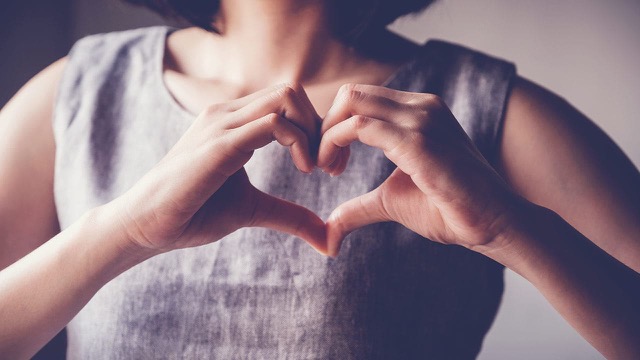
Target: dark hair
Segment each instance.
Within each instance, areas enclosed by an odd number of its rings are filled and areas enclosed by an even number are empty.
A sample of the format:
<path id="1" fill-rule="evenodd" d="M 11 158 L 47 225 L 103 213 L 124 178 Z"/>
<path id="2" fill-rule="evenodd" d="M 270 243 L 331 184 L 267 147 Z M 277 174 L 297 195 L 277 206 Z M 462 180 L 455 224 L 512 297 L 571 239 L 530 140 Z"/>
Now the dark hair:
<path id="1" fill-rule="evenodd" d="M 403 15 L 420 12 L 436 0 L 327 0 L 329 8 L 330 23 L 336 36 L 348 43 L 355 44 L 361 35 L 372 30 L 379 30 Z M 129 3 L 148 7 L 162 15 L 168 17 L 183 19 L 194 25 L 209 31 L 218 32 L 212 25 L 220 4 L 220 0 L 123 0 Z"/>

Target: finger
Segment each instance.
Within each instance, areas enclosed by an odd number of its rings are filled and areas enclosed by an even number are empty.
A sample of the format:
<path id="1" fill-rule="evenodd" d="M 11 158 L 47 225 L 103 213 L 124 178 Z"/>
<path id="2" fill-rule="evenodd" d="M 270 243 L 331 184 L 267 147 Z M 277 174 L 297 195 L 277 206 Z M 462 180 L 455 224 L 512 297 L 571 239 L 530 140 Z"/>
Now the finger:
<path id="1" fill-rule="evenodd" d="M 309 110 L 310 114 L 320 123 L 321 119 L 312 103 L 311 102 L 306 92 L 302 86 L 298 83 L 288 85 L 293 88 L 303 104 L 304 108 Z"/>
<path id="2" fill-rule="evenodd" d="M 377 85 L 363 84 L 346 84 L 341 87 L 340 91 L 345 91 L 352 89 L 379 96 L 384 97 L 394 100 L 401 103 L 409 103 L 418 102 L 424 95 L 429 96 L 429 94 L 424 93 L 420 93 L 410 92 L 393 89 L 386 87 Z"/>
<path id="3" fill-rule="evenodd" d="M 317 251 L 324 255 L 327 255 L 326 236 L 326 227 L 324 221 L 311 211 L 304 207 L 270 195 L 262 192 L 258 190 L 258 199 L 253 218 L 250 226 L 255 226 L 264 227 L 279 231 L 285 232 L 298 237 L 306 241 Z"/>
<path id="4" fill-rule="evenodd" d="M 391 220 L 383 206 L 380 194 L 380 187 L 370 192 L 361 196 L 352 199 L 338 206 L 330 215 L 327 222 L 327 238 L 326 242 L 328 254 L 333 257 L 337 256 L 343 240 L 347 235 L 357 229 L 367 225 Z"/>
<path id="5" fill-rule="evenodd" d="M 326 172 L 332 176 L 337 176 L 343 173 L 346 168 L 350 155 L 350 146 L 346 146 L 339 149 L 338 154 L 332 164 L 327 167 Z"/>
<path id="6" fill-rule="evenodd" d="M 227 102 L 228 110 L 231 111 L 235 111 L 241 108 L 258 99 L 290 85 L 286 83 L 282 83 L 262 89 L 252 93 L 236 99 Z"/>
<path id="7" fill-rule="evenodd" d="M 349 84 L 341 87 L 332 105 L 323 120 L 321 131 L 322 134 L 341 121 L 355 115 L 361 115 L 380 119 L 391 122 L 399 122 L 403 120 L 397 116 L 399 110 L 411 110 L 417 107 L 410 101 L 410 96 L 417 96 L 420 94 L 402 93 L 389 89 L 381 87 Z"/>
<path id="8" fill-rule="evenodd" d="M 272 113 L 249 123 L 239 128 L 232 130 L 230 137 L 231 144 L 237 149 L 245 153 L 249 153 L 256 149 L 260 148 L 275 140 L 282 145 L 290 148 L 290 152 L 295 165 L 301 171 L 308 173 L 312 171 L 314 166 L 314 162 L 309 152 L 309 141 L 307 135 L 301 130 L 286 119 L 279 115 Z"/>
<path id="9" fill-rule="evenodd" d="M 258 97 L 233 113 L 230 119 L 225 125 L 226 128 L 237 128 L 253 120 L 271 113 L 275 113 L 289 120 L 304 131 L 310 139 L 315 141 L 318 137 L 318 117 L 302 87 L 298 85 L 292 85 L 286 84 L 276 88 L 260 97 Z"/>
<path id="10" fill-rule="evenodd" d="M 340 163 L 336 168 L 334 172 L 334 176 L 337 176 L 343 173 L 347 166 L 350 156 L 351 151 L 350 150 L 350 146 L 348 146 L 341 149 L 341 155 L 340 157 L 341 161 Z"/>
<path id="11" fill-rule="evenodd" d="M 331 128 L 323 135 L 319 149 L 317 165 L 324 169 L 336 160 L 341 148 L 345 147 L 357 140 L 363 143 L 383 150 L 389 159 L 395 162 L 397 161 L 389 156 L 392 150 L 397 147 L 405 145 L 407 130 L 394 124 L 373 118 L 357 115 L 349 118 L 339 123 Z"/>
<path id="12" fill-rule="evenodd" d="M 203 114 L 210 113 L 216 115 L 221 111 L 228 112 L 233 112 L 242 108 L 252 102 L 281 90 L 289 85 L 286 84 L 279 84 L 277 85 L 268 87 L 230 101 L 216 103 L 209 106 L 204 110 Z M 229 128 L 234 128 L 240 126 L 245 122 L 237 123 L 237 119 L 234 119 L 228 124 Z"/>
<path id="13" fill-rule="evenodd" d="M 292 87 L 295 91 L 298 99 L 303 110 L 306 110 L 309 117 L 307 118 L 312 120 L 310 124 L 309 123 L 310 128 L 305 131 L 309 137 L 310 145 L 310 152 L 311 156 L 315 159 L 317 155 L 317 149 L 319 144 L 320 138 L 320 134 L 319 132 L 322 120 L 318 114 L 315 108 L 309 99 L 308 95 L 304 89 L 300 84 L 296 83 Z"/>
<path id="14" fill-rule="evenodd" d="M 308 118 L 313 119 L 310 125 L 314 128 L 311 129 L 311 133 L 307 132 L 310 142 L 310 153 L 313 159 L 315 160 L 317 156 L 317 150 L 319 145 L 320 139 L 320 130 L 322 119 L 318 114 L 315 108 L 311 102 L 306 92 L 302 86 L 298 85 L 298 87 L 295 87 L 296 93 L 302 104 L 302 108 L 307 110 L 310 113 Z"/>

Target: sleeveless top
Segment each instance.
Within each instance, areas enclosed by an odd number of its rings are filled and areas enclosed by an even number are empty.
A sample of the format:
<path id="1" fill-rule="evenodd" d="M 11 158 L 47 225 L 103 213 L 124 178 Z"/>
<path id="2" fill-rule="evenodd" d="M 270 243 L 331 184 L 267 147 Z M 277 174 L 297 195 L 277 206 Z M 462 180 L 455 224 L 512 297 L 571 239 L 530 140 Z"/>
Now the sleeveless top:
<path id="1" fill-rule="evenodd" d="M 299 238 L 261 228 L 243 228 L 212 244 L 165 253 L 139 264 L 105 285 L 67 326 L 69 359 L 213 358 L 224 359 L 474 359 L 496 313 L 503 290 L 503 266 L 462 247 L 441 245 L 428 240 L 395 223 L 382 223 L 365 227 L 349 235 L 336 259 L 321 256 Z M 53 122 L 56 145 L 54 193 L 61 229 L 65 229 L 89 209 L 110 201 L 126 191 L 167 153 L 195 118 L 176 103 L 163 83 L 162 67 L 166 36 L 172 28 L 154 27 L 90 36 L 75 43 L 59 88 Z M 387 87 L 409 91 L 440 94 L 486 159 L 495 162 L 502 117 L 516 68 L 510 63 L 442 41 L 430 41 L 386 82 Z M 355 142 L 346 172 L 335 179 L 317 170 L 310 176 L 295 170 L 287 150 L 275 142 L 256 151 L 245 167 L 252 183 L 261 190 L 305 206 L 325 219 L 338 204 L 375 188 L 391 174 L 395 166 L 378 150 Z"/>

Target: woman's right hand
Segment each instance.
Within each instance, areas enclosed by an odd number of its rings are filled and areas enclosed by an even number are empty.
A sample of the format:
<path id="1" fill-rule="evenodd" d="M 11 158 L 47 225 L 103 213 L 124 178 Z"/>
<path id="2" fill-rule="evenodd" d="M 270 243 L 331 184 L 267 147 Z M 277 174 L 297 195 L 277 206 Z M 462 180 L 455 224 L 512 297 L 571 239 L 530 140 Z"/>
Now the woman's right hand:
<path id="1" fill-rule="evenodd" d="M 284 146 L 289 146 L 294 165 L 301 171 L 310 172 L 315 164 L 310 148 L 317 146 L 320 120 L 301 86 L 285 84 L 263 90 L 239 99 L 211 106 L 201 113 L 190 127 L 163 159 L 128 191 L 110 204 L 117 213 L 134 249 L 161 252 L 211 243 L 243 227 L 258 226 L 286 232 L 304 239 L 321 252 L 325 252 L 325 223 L 308 209 L 264 193 L 252 186 L 243 167 L 255 150 L 275 140 Z"/>

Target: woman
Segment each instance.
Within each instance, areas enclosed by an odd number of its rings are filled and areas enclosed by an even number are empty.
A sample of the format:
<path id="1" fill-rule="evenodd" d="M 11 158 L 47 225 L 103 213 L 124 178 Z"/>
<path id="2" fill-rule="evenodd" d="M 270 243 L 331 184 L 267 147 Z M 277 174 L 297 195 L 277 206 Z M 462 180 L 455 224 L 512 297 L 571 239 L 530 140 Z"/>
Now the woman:
<path id="1" fill-rule="evenodd" d="M 175 12 L 207 30 L 154 28 L 90 37 L 78 43 L 69 55 L 34 78 L 1 112 L 6 150 L 0 160 L 3 182 L 0 186 L 3 270 L 0 274 L 0 350 L 8 358 L 28 357 L 68 323 L 70 358 L 208 357 L 233 358 L 474 358 L 494 316 L 502 290 L 501 265 L 509 267 L 533 283 L 555 307 L 590 343 L 609 358 L 638 358 L 639 316 L 637 309 L 640 261 L 638 172 L 612 142 L 579 113 L 547 91 L 515 75 L 512 64 L 438 41 L 418 47 L 384 31 L 384 26 L 398 16 L 427 6 L 428 2 L 373 2 L 365 7 L 326 1 L 272 0 L 268 2 L 224 1 L 148 2 L 148 6 Z M 302 238 L 330 259 L 310 252 L 296 237 Z M 335 177 L 312 171 L 316 166 Z"/>

